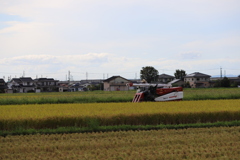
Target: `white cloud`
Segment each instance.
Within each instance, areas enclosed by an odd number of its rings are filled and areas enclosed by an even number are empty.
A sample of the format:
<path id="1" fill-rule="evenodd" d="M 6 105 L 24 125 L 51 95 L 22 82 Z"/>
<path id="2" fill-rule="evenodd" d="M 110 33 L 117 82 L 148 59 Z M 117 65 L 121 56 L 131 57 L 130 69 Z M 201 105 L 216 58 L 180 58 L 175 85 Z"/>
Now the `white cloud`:
<path id="1" fill-rule="evenodd" d="M 22 33 L 26 34 L 28 33 L 32 34 L 36 34 L 39 29 L 45 27 L 49 27 L 53 25 L 51 24 L 42 23 L 32 22 L 28 22 L 24 23 L 24 22 L 11 21 L 9 22 L 5 22 L 5 24 L 9 26 L 9 27 L 1 29 L 0 32 L 0 34 L 19 33 L 17 34 Z"/>
<path id="2" fill-rule="evenodd" d="M 103 63 L 108 61 L 108 59 L 111 55 L 112 54 L 104 53 L 87 53 L 89 54 L 79 55 L 65 55 L 61 56 L 45 55 L 30 55 L 20 56 L 9 58 L 5 58 L 0 60 L 0 64 L 3 65 L 27 65 L 40 65 L 53 64 L 57 64 L 61 65 L 63 64 L 82 65 L 94 65 L 91 63 Z"/>
<path id="3" fill-rule="evenodd" d="M 236 69 L 239 65 L 240 36 L 239 38 L 239 13 L 240 1 L 236 0 L 214 0 L 210 1 L 206 0 L 193 0 L 171 1 L 153 0 L 149 1 L 145 0 L 127 0 L 119 1 L 105 0 L 101 1 L 93 0 L 71 0 L 67 1 L 63 0 L 27 0 L 23 1 L 9 0 L 3 3 L 0 7 L 0 13 L 20 16 L 22 19 L 18 21 L 9 21 L 1 22 L 3 25 L 0 30 L 0 50 L 1 56 L 0 63 L 1 67 L 0 71 L 22 72 L 24 70 L 29 73 L 35 74 L 48 72 L 61 75 L 69 70 L 74 71 L 94 73 L 106 73 L 139 72 L 140 68 L 148 65 L 153 66 L 162 71 L 172 74 L 176 68 L 193 70 L 217 68 L 221 66 L 229 66 Z"/>
<path id="4" fill-rule="evenodd" d="M 178 55 L 181 59 L 188 60 L 188 59 L 192 60 L 193 59 L 197 59 L 201 57 L 201 52 L 195 51 L 189 51 L 187 52 L 182 52 L 179 54 Z"/>
<path id="5" fill-rule="evenodd" d="M 159 70 L 160 75 L 163 72 L 173 75 L 176 69 L 183 69 L 187 71 L 187 73 L 198 71 L 210 74 L 218 73 L 218 69 L 222 65 L 223 68 L 231 68 L 235 65 L 240 64 L 240 59 L 230 59 L 232 58 L 224 59 L 210 59 L 206 60 L 202 59 L 200 60 L 196 59 L 191 61 L 185 60 L 180 61 L 176 60 L 162 59 L 150 60 L 138 58 L 130 58 L 107 53 L 87 53 L 89 54 L 79 55 L 53 56 L 49 55 L 32 55 L 1 59 L 0 64 L 1 68 L 9 68 L 10 65 L 15 71 L 21 74 L 23 70 L 30 75 L 40 75 L 43 73 L 49 73 L 48 76 L 57 76 L 55 78 L 64 77 L 64 73 L 66 73 L 70 70 L 76 73 L 80 72 L 84 78 L 84 73 L 88 72 L 90 76 L 92 72 L 101 77 L 101 73 L 108 73 L 114 75 L 122 75 L 128 76 L 124 73 L 131 73 L 130 76 L 134 77 L 135 73 L 139 73 L 142 67 L 147 66 L 152 66 Z M 9 73 L 14 72 L 9 70 Z"/>

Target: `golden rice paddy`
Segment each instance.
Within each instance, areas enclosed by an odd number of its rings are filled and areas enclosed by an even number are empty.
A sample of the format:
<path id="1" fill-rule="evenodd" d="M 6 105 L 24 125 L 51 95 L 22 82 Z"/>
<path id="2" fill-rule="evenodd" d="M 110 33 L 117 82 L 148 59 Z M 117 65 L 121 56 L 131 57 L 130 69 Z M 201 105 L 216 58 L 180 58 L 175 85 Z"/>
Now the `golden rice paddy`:
<path id="1" fill-rule="evenodd" d="M 87 125 L 89 119 L 96 119 L 99 123 L 99 125 L 141 125 L 174 124 L 187 123 L 208 122 L 225 121 L 240 120 L 240 100 L 206 100 L 202 101 L 188 101 L 166 102 L 129 103 L 99 103 L 77 104 L 48 104 L 38 105 L 40 104 L 32 105 L 5 105 L 0 107 L 0 130 L 12 130 L 20 127 L 25 128 L 34 128 L 38 129 L 43 128 L 50 128 L 74 126 L 83 127 Z"/>
<path id="2" fill-rule="evenodd" d="M 149 159 L 147 160 L 157 159 L 161 160 L 196 159 L 202 160 L 205 159 L 239 159 L 240 155 L 240 127 L 220 127 L 216 128 L 208 128 L 172 130 L 159 130 L 118 132 L 96 133 L 87 133 L 81 134 L 77 133 L 73 134 L 43 135 L 28 135 L 0 137 L 0 159 L 6 160 L 15 159 L 21 160 L 44 159 L 51 159 L 55 160 L 64 159 L 83 159 L 90 160 L 97 159 L 101 160 L 112 159 L 121 159 L 130 160 L 135 159 L 142 160 Z"/>

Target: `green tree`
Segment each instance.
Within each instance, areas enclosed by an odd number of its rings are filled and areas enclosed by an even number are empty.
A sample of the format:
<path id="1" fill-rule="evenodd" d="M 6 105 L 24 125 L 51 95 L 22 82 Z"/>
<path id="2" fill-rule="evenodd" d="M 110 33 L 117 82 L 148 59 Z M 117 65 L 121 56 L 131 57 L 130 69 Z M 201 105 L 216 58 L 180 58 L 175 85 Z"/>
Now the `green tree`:
<path id="1" fill-rule="evenodd" d="M 158 70 L 157 71 L 154 67 L 150 66 L 145 66 L 147 67 L 142 67 L 142 71 L 141 69 L 140 74 L 141 79 L 144 79 L 149 83 L 153 82 L 151 81 L 156 81 L 157 77 L 159 73 Z"/>
<path id="2" fill-rule="evenodd" d="M 103 90 L 103 84 L 101 84 L 103 83 L 94 85 L 92 84 L 93 85 L 88 85 L 88 90 L 92 91 L 97 90 Z"/>
<path id="3" fill-rule="evenodd" d="M 177 79 L 181 79 L 183 82 L 185 75 L 186 77 L 186 72 L 184 70 L 180 70 L 178 68 L 174 74 L 175 78 Z"/>
<path id="4" fill-rule="evenodd" d="M 219 80 L 215 81 L 214 87 L 230 87 L 231 83 L 230 85 L 230 80 L 226 77 L 225 77 L 221 80 Z"/>
<path id="5" fill-rule="evenodd" d="M 214 82 L 214 87 L 221 87 L 221 80 L 217 80 L 215 81 Z"/>
<path id="6" fill-rule="evenodd" d="M 230 80 L 226 77 L 224 77 L 221 81 L 221 86 L 224 87 L 230 87 Z"/>

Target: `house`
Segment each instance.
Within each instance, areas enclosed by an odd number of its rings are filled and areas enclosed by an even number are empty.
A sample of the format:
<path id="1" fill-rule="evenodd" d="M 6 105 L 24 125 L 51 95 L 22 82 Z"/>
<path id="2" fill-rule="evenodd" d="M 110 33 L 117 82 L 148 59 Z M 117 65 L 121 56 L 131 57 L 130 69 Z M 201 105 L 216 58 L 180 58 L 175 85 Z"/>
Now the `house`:
<path id="1" fill-rule="evenodd" d="M 88 79 L 86 80 L 82 80 L 81 79 L 80 84 L 89 90 L 103 90 L 103 79 Z"/>
<path id="2" fill-rule="evenodd" d="M 169 84 L 170 84 L 174 87 L 182 87 L 184 85 L 184 81 L 183 81 L 180 79 L 175 79 L 168 83 Z"/>
<path id="3" fill-rule="evenodd" d="M 53 78 L 37 78 L 39 79 L 35 79 L 34 82 L 34 83 L 36 87 L 36 89 L 38 89 L 42 92 L 47 92 L 58 91 L 59 87 L 58 84 L 58 80 L 54 80 Z"/>
<path id="4" fill-rule="evenodd" d="M 198 72 L 194 72 L 194 73 L 189 74 L 184 77 L 184 82 L 186 83 L 190 83 L 188 84 L 192 87 L 190 88 L 203 88 L 210 87 L 210 77 L 212 76 Z"/>
<path id="5" fill-rule="evenodd" d="M 103 79 L 88 79 L 86 80 L 80 80 L 80 83 L 83 84 L 89 83 L 89 84 L 93 83 L 94 84 L 99 84 L 103 83 Z"/>
<path id="6" fill-rule="evenodd" d="M 22 93 L 33 92 L 35 91 L 35 87 L 33 79 L 30 77 L 23 77 L 19 78 L 14 78 L 9 82 L 8 83 L 8 88 L 11 89 L 12 89 L 13 93 Z"/>
<path id="7" fill-rule="evenodd" d="M 129 90 L 128 86 L 125 84 L 130 83 L 131 83 L 131 81 L 124 78 L 120 76 L 113 76 L 103 81 L 104 83 L 104 90 L 107 91 L 124 91 Z"/>
<path id="8" fill-rule="evenodd" d="M 69 84 L 68 90 L 72 92 L 81 91 L 87 91 L 88 90 L 87 87 L 84 86 L 79 83 L 71 83 L 73 84 Z"/>
<path id="9" fill-rule="evenodd" d="M 69 91 L 69 89 L 70 85 L 67 83 L 61 83 L 63 82 L 59 83 L 59 92 L 65 92 Z"/>
<path id="10" fill-rule="evenodd" d="M 7 89 L 7 86 L 4 80 L 5 79 L 0 79 L 0 93 L 5 93 Z"/>
<path id="11" fill-rule="evenodd" d="M 158 75 L 158 82 L 163 83 L 167 83 L 175 79 L 175 77 L 170 75 L 164 74 L 160 74 L 162 75 Z"/>

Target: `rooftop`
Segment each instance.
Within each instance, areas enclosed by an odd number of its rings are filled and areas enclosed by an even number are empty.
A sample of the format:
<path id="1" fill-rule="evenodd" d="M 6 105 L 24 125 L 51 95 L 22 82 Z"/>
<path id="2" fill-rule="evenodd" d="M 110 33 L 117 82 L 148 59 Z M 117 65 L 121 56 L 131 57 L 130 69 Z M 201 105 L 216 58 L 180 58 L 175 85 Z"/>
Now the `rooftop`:
<path id="1" fill-rule="evenodd" d="M 157 77 L 159 78 L 175 78 L 175 77 L 170 75 L 164 74 L 162 74 Z"/>
<path id="2" fill-rule="evenodd" d="M 212 77 L 209 75 L 198 72 L 194 72 L 194 73 L 189 74 L 185 76 L 185 78 L 194 77 Z"/>

